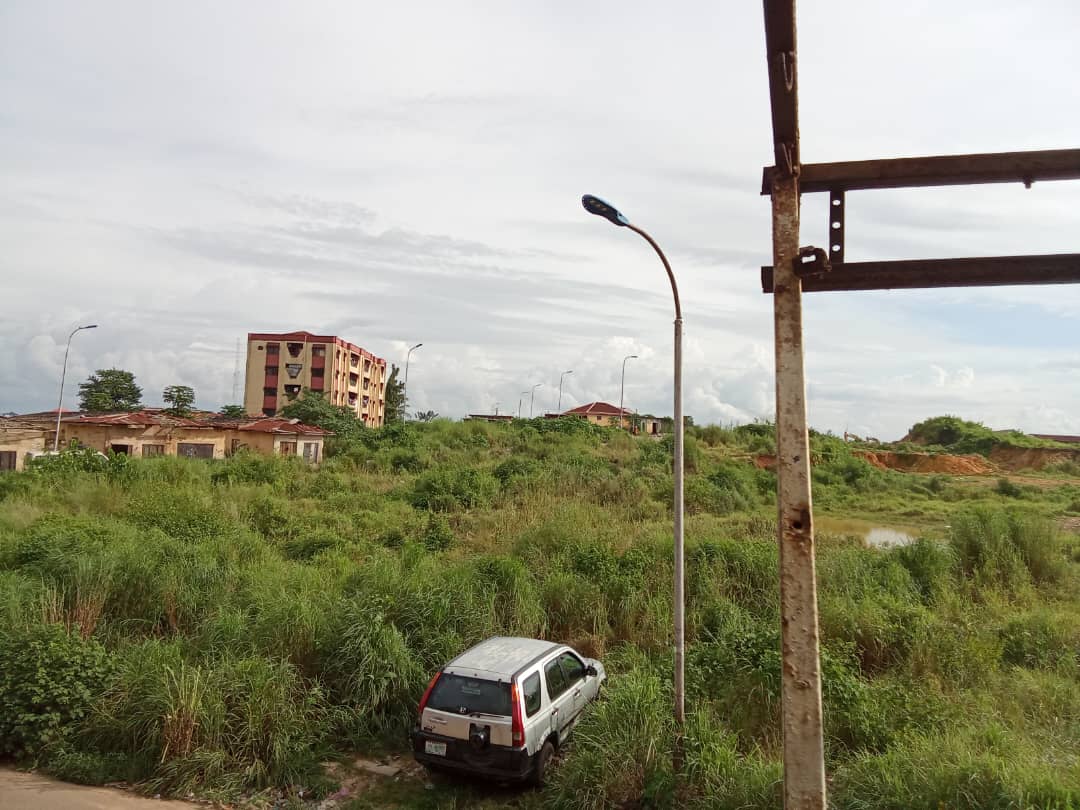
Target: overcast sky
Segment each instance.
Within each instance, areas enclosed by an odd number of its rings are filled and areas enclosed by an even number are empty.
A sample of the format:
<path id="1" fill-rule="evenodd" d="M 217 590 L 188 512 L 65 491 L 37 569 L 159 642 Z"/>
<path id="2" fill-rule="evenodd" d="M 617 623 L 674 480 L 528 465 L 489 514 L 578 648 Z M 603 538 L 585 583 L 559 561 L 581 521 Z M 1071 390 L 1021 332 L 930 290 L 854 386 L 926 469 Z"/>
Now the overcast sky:
<path id="1" fill-rule="evenodd" d="M 626 404 L 642 412 L 671 413 L 671 300 L 663 269 L 644 241 L 583 212 L 578 199 L 586 191 L 612 200 L 667 248 L 681 286 L 686 322 L 686 409 L 699 423 L 745 421 L 774 413 L 771 299 L 760 293 L 759 267 L 771 261 L 769 202 L 759 195 L 761 168 L 773 160 L 760 2 L 141 2 L 3 1 L 0 10 L 0 412 L 54 408 L 65 339 L 76 323 L 101 324 L 73 340 L 65 405 L 74 407 L 76 384 L 97 368 L 116 366 L 134 371 L 150 405 L 170 383 L 191 385 L 204 408 L 231 402 L 236 341 L 250 331 L 306 330 L 340 335 L 397 364 L 416 341 L 410 372 L 411 405 L 456 418 L 469 412 L 516 411 L 520 394 L 538 382 L 536 413 L 554 408 L 559 372 L 569 369 L 562 406 L 618 399 L 620 362 L 627 353 Z M 803 1 L 799 13 L 802 156 L 805 162 L 1080 146 L 1080 91 L 1074 66 L 1080 7 L 1074 0 Z M 818 428 L 898 439 L 918 419 L 951 412 L 995 426 L 1080 434 L 1080 288 L 1062 286 L 880 293 L 821 293 L 804 299 L 810 420 Z M 856 260 L 1080 251 L 1080 182 L 859 193 L 848 196 L 847 259 Z M 803 244 L 825 244 L 825 199 L 804 199 Z"/>

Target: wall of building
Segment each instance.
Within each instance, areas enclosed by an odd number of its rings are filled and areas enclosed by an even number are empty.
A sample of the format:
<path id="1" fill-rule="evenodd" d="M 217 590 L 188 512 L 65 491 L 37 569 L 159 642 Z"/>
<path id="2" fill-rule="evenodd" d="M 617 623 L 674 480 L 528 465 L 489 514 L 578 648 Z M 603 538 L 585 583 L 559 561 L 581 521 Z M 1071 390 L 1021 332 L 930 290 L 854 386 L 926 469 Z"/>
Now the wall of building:
<path id="1" fill-rule="evenodd" d="M 321 391 L 332 404 L 349 408 L 370 427 L 382 426 L 385 413 L 385 391 L 386 363 L 360 347 L 336 337 L 293 333 L 271 334 L 252 333 L 248 337 L 244 405 L 246 412 L 252 415 L 274 415 L 307 390 Z"/>
<path id="2" fill-rule="evenodd" d="M 38 428 L 19 426 L 0 426 L 0 453 L 14 454 L 14 460 L 13 471 L 20 471 L 24 469 L 27 455 L 31 453 L 40 453 L 52 447 L 46 443 L 47 438 L 46 431 Z M 3 457 L 5 463 L 13 457 L 7 455 Z"/>
<path id="3" fill-rule="evenodd" d="M 74 439 L 80 444 L 105 453 L 111 449 L 119 453 L 117 446 L 126 447 L 129 455 L 143 457 L 152 454 L 174 456 L 179 455 L 180 445 L 210 446 L 209 457 L 217 459 L 225 459 L 227 448 L 231 448 L 230 439 L 238 432 L 225 429 L 191 429 L 163 426 L 126 426 L 91 424 L 63 423 L 61 430 L 61 444 L 65 445 Z"/>

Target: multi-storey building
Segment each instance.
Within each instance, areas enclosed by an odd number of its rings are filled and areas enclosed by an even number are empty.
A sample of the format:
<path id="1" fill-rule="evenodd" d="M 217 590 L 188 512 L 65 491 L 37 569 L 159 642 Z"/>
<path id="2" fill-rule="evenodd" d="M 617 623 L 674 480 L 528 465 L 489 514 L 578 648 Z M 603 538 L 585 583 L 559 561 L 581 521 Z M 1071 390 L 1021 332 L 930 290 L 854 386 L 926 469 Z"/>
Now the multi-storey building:
<path id="1" fill-rule="evenodd" d="M 322 392 L 330 403 L 349 408 L 369 427 L 383 426 L 385 405 L 386 361 L 339 337 L 314 335 L 304 330 L 290 333 L 248 333 L 244 406 L 247 413 L 273 416 L 305 391 Z"/>

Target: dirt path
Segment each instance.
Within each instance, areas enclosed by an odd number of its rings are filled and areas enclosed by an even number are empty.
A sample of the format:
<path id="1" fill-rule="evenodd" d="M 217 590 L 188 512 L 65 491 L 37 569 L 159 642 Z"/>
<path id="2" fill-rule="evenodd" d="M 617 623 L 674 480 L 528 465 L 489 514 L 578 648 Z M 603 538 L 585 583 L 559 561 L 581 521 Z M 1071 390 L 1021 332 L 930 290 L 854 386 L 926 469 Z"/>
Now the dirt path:
<path id="1" fill-rule="evenodd" d="M 4 810 L 191 810 L 196 807 L 205 810 L 205 806 L 181 801 L 159 800 L 139 796 L 116 789 L 84 786 L 66 783 L 35 773 L 22 772 L 6 768 L 0 768 L 0 807 Z"/>

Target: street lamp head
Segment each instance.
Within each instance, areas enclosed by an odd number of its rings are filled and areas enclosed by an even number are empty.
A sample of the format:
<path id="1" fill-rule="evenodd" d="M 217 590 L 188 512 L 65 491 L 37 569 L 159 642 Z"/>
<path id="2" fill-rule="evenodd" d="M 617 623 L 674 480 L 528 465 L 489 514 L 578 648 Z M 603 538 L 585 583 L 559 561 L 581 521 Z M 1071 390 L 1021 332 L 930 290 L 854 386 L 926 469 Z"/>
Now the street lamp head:
<path id="1" fill-rule="evenodd" d="M 563 374 L 572 374 L 573 372 L 573 370 L 566 370 L 568 371 L 564 371 Z"/>
<path id="2" fill-rule="evenodd" d="M 586 194 L 582 198 L 582 204 L 585 210 L 592 214 L 606 218 L 615 225 L 621 227 L 629 225 L 629 220 L 612 205 L 601 199 L 593 195 Z"/>
<path id="3" fill-rule="evenodd" d="M 90 324 L 92 325 L 86 325 L 79 328 L 83 329 L 91 329 L 98 328 L 98 324 Z"/>
<path id="4" fill-rule="evenodd" d="M 423 346 L 423 343 L 418 343 L 410 348 L 410 351 L 417 349 Z"/>

